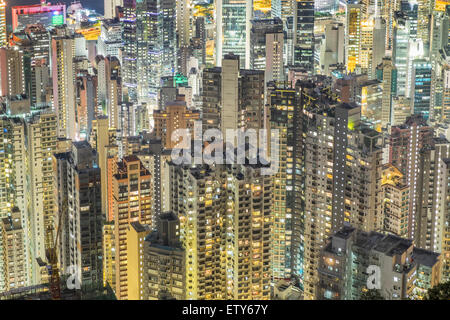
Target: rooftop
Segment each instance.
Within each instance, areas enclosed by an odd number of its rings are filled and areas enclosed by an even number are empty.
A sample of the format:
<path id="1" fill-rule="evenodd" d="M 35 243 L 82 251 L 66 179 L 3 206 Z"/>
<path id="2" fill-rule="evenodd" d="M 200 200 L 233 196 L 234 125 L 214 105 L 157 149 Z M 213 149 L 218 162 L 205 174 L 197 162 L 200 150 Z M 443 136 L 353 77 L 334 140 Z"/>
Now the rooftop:
<path id="1" fill-rule="evenodd" d="M 416 263 L 420 265 L 424 265 L 428 267 L 433 267 L 439 260 L 440 254 L 427 250 L 419 248 L 414 248 L 413 251 L 412 257 Z"/>

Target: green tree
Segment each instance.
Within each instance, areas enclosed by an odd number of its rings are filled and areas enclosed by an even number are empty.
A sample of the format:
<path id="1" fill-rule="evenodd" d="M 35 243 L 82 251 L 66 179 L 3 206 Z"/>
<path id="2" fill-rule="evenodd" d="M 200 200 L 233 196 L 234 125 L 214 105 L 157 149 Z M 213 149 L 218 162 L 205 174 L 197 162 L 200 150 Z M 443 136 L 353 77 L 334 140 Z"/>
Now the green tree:
<path id="1" fill-rule="evenodd" d="M 379 291 L 380 290 L 374 289 L 370 289 L 362 292 L 360 299 L 363 300 L 385 300 Z"/>
<path id="2" fill-rule="evenodd" d="M 441 283 L 428 290 L 425 300 L 450 300 L 450 281 L 443 283 Z"/>

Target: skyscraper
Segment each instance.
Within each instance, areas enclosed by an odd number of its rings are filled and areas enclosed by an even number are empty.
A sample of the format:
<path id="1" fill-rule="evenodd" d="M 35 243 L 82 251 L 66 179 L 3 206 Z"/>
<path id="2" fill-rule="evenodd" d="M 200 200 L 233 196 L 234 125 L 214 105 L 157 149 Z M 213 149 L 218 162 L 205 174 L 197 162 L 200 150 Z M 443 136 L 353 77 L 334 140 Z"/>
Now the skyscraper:
<path id="1" fill-rule="evenodd" d="M 325 29 L 320 52 L 320 60 L 319 58 L 321 74 L 330 75 L 333 69 L 337 67 L 340 64 L 344 65 L 345 53 L 345 33 L 343 24 L 337 24 L 332 23 L 325 25 Z"/>
<path id="2" fill-rule="evenodd" d="M 150 226 L 141 224 L 138 222 L 131 222 L 127 227 L 126 231 L 127 251 L 126 249 L 127 263 L 127 271 L 128 269 L 127 280 L 128 300 L 143 300 L 145 296 L 144 289 L 145 280 L 144 280 L 147 275 L 147 270 L 144 270 L 144 242 L 145 238 L 150 232 Z"/>
<path id="3" fill-rule="evenodd" d="M 216 5 L 216 65 L 221 67 L 223 57 L 227 54 L 232 53 L 240 57 L 240 68 L 250 69 L 250 39 L 251 21 L 253 13 L 253 0 L 217 0 Z"/>
<path id="4" fill-rule="evenodd" d="M 382 98 L 381 115 L 382 126 L 384 127 L 388 124 L 393 124 L 394 119 L 393 96 L 395 96 L 396 91 L 397 87 L 397 71 L 395 67 L 392 62 L 392 59 L 388 57 L 384 57 L 381 64 L 377 66 L 376 72 L 377 74 L 377 79 L 382 82 L 382 90 L 383 94 Z"/>
<path id="5" fill-rule="evenodd" d="M 150 172 L 145 168 L 140 160 L 135 156 L 126 156 L 117 165 L 116 173 L 113 177 L 113 189 L 109 191 L 113 196 L 113 203 L 115 230 L 115 266 L 116 286 L 115 291 L 116 297 L 120 300 L 128 300 L 128 295 L 127 238 L 127 229 L 132 222 L 138 222 L 142 224 L 152 225 L 151 206 L 151 197 L 152 193 Z"/>
<path id="6" fill-rule="evenodd" d="M 240 57 L 230 54 L 224 57 L 221 68 L 217 68 L 204 69 L 203 75 L 202 120 L 203 126 L 203 130 L 220 128 L 225 135 L 226 129 L 249 128 L 257 130 L 265 128 L 266 113 L 264 103 L 264 79 L 265 75 L 262 70 L 248 70 L 240 69 Z"/>
<path id="7" fill-rule="evenodd" d="M 70 36 L 59 36 L 52 39 L 52 76 L 54 92 L 53 93 L 53 107 L 58 116 L 58 136 L 76 140 L 77 136 L 75 114 L 76 113 L 75 109 L 75 68 L 74 64 L 75 46 L 75 39 Z"/>
<path id="8" fill-rule="evenodd" d="M 113 56 L 121 60 L 122 60 L 122 56 L 118 53 L 123 50 L 122 33 L 122 25 L 119 19 L 113 19 L 109 20 L 105 20 L 102 22 L 100 38 L 99 36 L 98 41 L 98 54 L 105 57 L 109 56 Z"/>
<path id="9" fill-rule="evenodd" d="M 294 12 L 294 2 L 297 0 L 272 0 L 271 3 L 271 9 L 272 15 L 273 17 L 277 17 L 282 19 L 283 23 L 285 23 L 288 17 L 293 16 Z"/>
<path id="10" fill-rule="evenodd" d="M 122 21 L 122 31 L 123 47 L 122 64 L 123 76 L 124 94 L 126 94 L 131 101 L 137 101 L 138 97 L 137 81 L 145 75 L 143 75 L 138 73 L 137 61 L 138 59 L 138 49 L 139 41 L 136 34 L 136 0 L 123 0 L 123 13 L 124 17 Z"/>
<path id="11" fill-rule="evenodd" d="M 379 183 L 381 176 L 381 167 L 382 150 L 380 146 L 381 135 L 376 131 L 365 128 L 360 123 L 361 112 L 359 107 L 346 104 L 342 104 L 332 108 L 325 105 L 316 109 L 311 109 L 304 128 L 305 136 L 305 189 L 304 275 L 305 299 L 313 299 L 317 289 L 317 268 L 320 260 L 317 254 L 323 247 L 327 238 L 343 226 L 349 224 L 363 230 L 379 230 L 383 222 L 381 212 L 381 187 Z"/>
<path id="12" fill-rule="evenodd" d="M 369 266 L 376 266 L 380 268 L 379 294 L 386 300 L 399 300 L 407 298 L 412 298 L 416 295 L 423 297 L 423 293 L 440 282 L 440 272 L 442 257 L 439 253 L 421 249 L 415 246 L 411 240 L 392 235 L 386 235 L 376 232 L 364 232 L 351 227 L 344 227 L 333 235 L 319 254 L 319 281 L 316 299 L 347 300 L 356 300 L 361 299 L 362 294 L 368 290 L 367 283 L 371 280 L 367 273 Z"/>
<path id="13" fill-rule="evenodd" d="M 57 214 L 62 224 L 58 226 L 63 234 L 69 236 L 60 245 L 60 264 L 63 273 L 76 274 L 81 286 L 99 287 L 103 281 L 103 269 L 102 265 L 103 255 L 102 237 L 103 221 L 101 201 L 101 183 L 100 170 L 97 164 L 96 154 L 87 141 L 73 142 L 71 152 L 55 154 L 55 166 L 57 177 L 55 187 L 58 201 Z"/>
<path id="14" fill-rule="evenodd" d="M 21 214 L 18 208 L 16 206 L 12 211 L 12 215 L 2 219 L 0 227 L 2 236 L 3 254 L 1 257 L 4 268 L 3 272 L 5 281 L 4 291 L 8 291 L 26 286 L 28 281 L 28 272 L 26 260 L 26 247 L 24 241 L 24 230 L 21 223 Z"/>
<path id="15" fill-rule="evenodd" d="M 163 110 L 155 110 L 153 114 L 155 126 L 154 127 L 154 134 L 162 140 L 164 148 L 171 149 L 175 147 L 180 141 L 173 141 L 172 136 L 175 130 L 182 129 L 191 129 L 191 134 L 194 134 L 192 129 L 195 121 L 200 119 L 200 113 L 196 110 L 190 110 L 186 108 L 186 103 L 183 98 L 179 97 L 176 101 L 169 102 Z"/>
<path id="16" fill-rule="evenodd" d="M 276 19 L 252 20 L 251 39 L 250 68 L 254 70 L 266 70 L 265 83 L 272 81 L 284 81 L 284 38 L 283 27 L 281 19 L 275 18 Z"/>
<path id="17" fill-rule="evenodd" d="M 397 96 L 404 96 L 409 97 L 411 92 L 409 91 L 410 85 L 409 81 L 410 65 L 410 39 L 411 35 L 410 22 L 404 14 L 397 13 L 395 17 L 395 22 L 393 34 L 393 51 L 392 55 L 394 64 L 397 69 L 397 88 L 396 90 Z"/>
<path id="18" fill-rule="evenodd" d="M 140 102 L 149 102 L 151 112 L 157 105 L 158 93 L 160 86 L 161 77 L 175 75 L 176 71 L 177 54 L 176 50 L 177 46 L 176 27 L 176 4 L 175 0 L 144 0 L 136 3 L 136 30 L 137 62 L 136 60 L 138 79 L 137 78 L 138 97 Z"/>
<path id="19" fill-rule="evenodd" d="M 234 165 L 228 168 L 224 165 L 207 166 L 203 165 L 194 167 L 189 165 L 179 166 L 171 163 L 170 168 L 171 190 L 170 188 L 171 210 L 180 218 L 181 241 L 186 253 L 186 299 L 238 299 L 242 300 L 261 299 L 270 299 L 270 252 L 271 176 L 261 175 L 261 167 L 257 165 Z"/>
<path id="20" fill-rule="evenodd" d="M 432 66 L 427 60 L 421 59 L 419 60 L 414 60 L 412 67 L 413 68 L 412 77 L 411 97 L 412 101 L 412 114 L 421 114 L 425 119 L 429 119 L 432 115 L 431 104 L 431 94 Z"/>
<path id="21" fill-rule="evenodd" d="M 168 298 L 174 298 L 178 300 L 182 300 L 186 298 L 186 283 L 185 274 L 186 276 L 185 251 L 181 246 L 180 237 L 180 224 L 179 219 L 173 212 L 165 212 L 159 216 L 157 230 L 147 237 L 144 243 L 144 268 L 149 271 L 144 275 L 144 299 L 152 300 Z"/>
<path id="22" fill-rule="evenodd" d="M 272 213 L 272 230 L 271 249 L 273 279 L 300 278 L 302 273 L 303 244 L 301 240 L 302 229 L 303 203 L 304 189 L 299 187 L 302 183 L 303 150 L 301 140 L 295 138 L 301 136 L 301 112 L 305 98 L 302 88 L 298 89 L 300 93 L 294 88 L 279 86 L 270 83 L 268 87 L 269 92 L 268 101 L 270 108 L 270 126 L 272 130 L 279 130 L 279 171 L 273 176 Z"/>
<path id="23" fill-rule="evenodd" d="M 0 48 L 0 77 L 1 81 L 0 88 L 0 96 L 10 96 L 24 94 L 26 93 L 25 84 L 25 79 L 23 57 L 23 52 L 20 51 L 19 48 Z"/>
<path id="24" fill-rule="evenodd" d="M 104 0 L 104 15 L 106 19 L 113 19 L 116 15 L 116 7 L 124 5 L 123 4 L 123 0 Z"/>
<path id="25" fill-rule="evenodd" d="M 293 62 L 294 66 L 304 69 L 311 76 L 314 72 L 314 1 L 308 0 L 299 0 L 294 3 L 294 31 L 293 40 L 294 51 Z"/>
<path id="26" fill-rule="evenodd" d="M 347 17 L 346 24 L 346 56 L 347 72 L 355 72 L 356 67 L 360 65 L 361 36 L 361 23 L 363 19 L 363 9 L 361 4 L 348 3 L 346 8 L 347 12 L 346 17 Z"/>
<path id="27" fill-rule="evenodd" d="M 408 238 L 414 239 L 417 235 L 417 208 L 419 201 L 419 195 L 421 188 L 419 184 L 420 156 L 420 150 L 426 146 L 431 144 L 433 135 L 433 128 L 428 125 L 421 115 L 416 115 L 407 118 L 406 123 L 392 128 L 389 145 L 389 162 L 400 170 L 404 175 L 404 183 L 410 187 L 410 206 L 408 222 Z"/>

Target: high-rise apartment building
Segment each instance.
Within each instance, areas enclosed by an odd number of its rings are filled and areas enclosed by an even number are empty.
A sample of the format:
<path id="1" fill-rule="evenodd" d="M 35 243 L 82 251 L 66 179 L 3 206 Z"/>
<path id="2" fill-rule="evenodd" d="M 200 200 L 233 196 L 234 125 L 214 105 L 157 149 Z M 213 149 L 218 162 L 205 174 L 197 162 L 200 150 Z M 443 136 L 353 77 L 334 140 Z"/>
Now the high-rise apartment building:
<path id="1" fill-rule="evenodd" d="M 115 250 L 114 227 L 114 222 L 106 222 L 103 226 L 103 236 L 102 240 L 103 246 L 103 259 L 102 263 L 103 267 L 103 284 L 105 288 L 108 284 L 111 288 L 115 288 L 115 269 L 116 271 L 115 262 Z"/>
<path id="2" fill-rule="evenodd" d="M 28 265 L 26 259 L 26 246 L 24 240 L 24 230 L 22 227 L 21 218 L 21 214 L 18 208 L 14 207 L 11 212 L 11 216 L 2 219 L 1 222 L 0 229 L 2 236 L 3 255 L 1 256 L 3 268 L 3 273 L 4 283 L 3 290 L 8 291 L 27 286 L 28 280 Z"/>
<path id="3" fill-rule="evenodd" d="M 145 268 L 144 259 L 144 242 L 145 238 L 150 232 L 150 227 L 147 225 L 143 225 L 138 222 L 131 222 L 128 226 L 126 231 L 127 247 L 126 255 L 127 257 L 127 267 L 128 271 L 127 278 L 128 300 L 144 300 L 145 294 L 144 281 L 147 271 Z"/>
<path id="4" fill-rule="evenodd" d="M 23 122 L 18 119 L 3 117 L 0 122 L 1 133 L 0 134 L 2 152 L 2 156 L 0 162 L 0 169 L 2 173 L 0 178 L 1 184 L 0 206 L 1 204 L 0 218 L 5 219 L 11 216 L 13 207 L 16 207 L 21 215 L 20 226 L 27 227 L 26 203 L 27 203 L 24 191 L 26 187 L 25 175 L 26 165 L 26 156 L 24 144 L 25 140 L 24 127 Z M 7 282 L 5 274 L 6 266 L 3 259 L 3 249 L 7 247 L 3 243 L 3 237 L 0 237 L 0 255 L 2 259 L 0 259 L 0 290 L 6 290 Z M 27 244 L 26 240 L 24 235 L 23 241 Z M 24 234 L 26 233 L 26 229 L 24 229 Z"/>
<path id="5" fill-rule="evenodd" d="M 382 88 L 383 96 L 382 94 L 381 115 L 381 123 L 382 127 L 386 127 L 389 124 L 393 125 L 394 118 L 393 97 L 395 96 L 397 87 L 397 70 L 393 64 L 391 57 L 384 57 L 381 64 L 376 67 L 376 77 L 382 84 Z"/>
<path id="6" fill-rule="evenodd" d="M 382 186 L 383 199 L 382 206 L 384 218 L 382 230 L 385 232 L 393 234 L 407 239 L 408 233 L 410 188 L 403 181 L 403 174 L 395 167 L 390 164 L 383 165 L 383 173 L 381 182 Z"/>
<path id="7" fill-rule="evenodd" d="M 4 116 L 0 121 L 2 136 L 3 148 L 4 152 L 0 162 L 2 173 L 2 190 L 0 199 L 2 208 L 0 214 L 2 218 L 10 216 L 12 208 L 17 207 L 21 215 L 20 223 L 23 230 L 23 242 L 25 246 L 24 262 L 27 272 L 27 285 L 40 284 L 40 275 L 36 261 L 38 257 L 45 258 L 45 232 L 48 226 L 53 226 L 54 200 L 52 178 L 53 174 L 52 165 L 52 154 L 56 148 L 56 115 L 48 111 L 41 111 L 33 115 L 23 114 L 13 117 Z M 0 275 L 0 286 L 5 285 L 2 277 Z"/>
<path id="8" fill-rule="evenodd" d="M 450 245 L 448 241 L 444 241 L 442 245 L 442 252 L 443 260 L 442 275 L 443 281 L 450 281 Z M 447 198 L 446 203 L 446 207 L 444 215 L 444 219 L 449 222 L 450 218 L 450 213 L 449 215 L 450 209 L 450 157 L 443 160 L 445 164 L 445 168 L 446 180 L 447 180 L 446 185 L 447 185 L 446 190 Z M 450 239 L 450 232 L 449 228 L 443 228 L 443 239 Z M 444 182 L 444 189 L 445 187 L 445 180 Z"/>
<path id="9" fill-rule="evenodd" d="M 104 58 L 100 56 L 96 58 L 97 64 L 98 77 L 97 94 L 97 98 L 98 104 L 100 104 L 102 108 L 102 113 L 109 117 L 109 127 L 119 129 L 119 112 L 122 101 L 122 79 L 121 66 L 119 61 L 116 57 L 110 56 Z"/>
<path id="10" fill-rule="evenodd" d="M 379 276 L 376 281 L 379 286 L 378 291 L 385 300 L 398 300 L 416 297 L 423 297 L 423 292 L 436 285 L 440 282 L 441 254 L 417 248 L 411 240 L 392 235 L 386 235 L 376 232 L 364 232 L 351 227 L 345 227 L 335 233 L 319 254 L 319 281 L 316 299 L 347 300 L 360 299 L 364 291 L 368 290 L 370 267 L 378 267 Z"/>
<path id="11" fill-rule="evenodd" d="M 221 68 L 204 69 L 203 74 L 203 95 L 202 116 L 203 130 L 211 129 L 221 129 L 225 137 L 226 129 L 249 128 L 257 130 L 265 128 L 265 117 L 266 113 L 264 105 L 264 72 L 259 70 L 244 70 L 239 68 L 239 56 L 229 54 L 223 60 Z"/>
<path id="12" fill-rule="evenodd" d="M 251 44 L 250 57 L 250 68 L 253 70 L 265 70 L 265 83 L 272 81 L 284 81 L 284 38 L 283 27 L 281 19 L 275 18 L 276 19 L 252 20 L 252 24 L 250 40 Z"/>
<path id="13" fill-rule="evenodd" d="M 417 213 L 417 207 L 419 200 L 419 195 L 421 188 L 418 180 L 420 168 L 420 151 L 426 146 L 431 144 L 433 136 L 433 128 L 429 126 L 422 116 L 416 115 L 408 118 L 404 124 L 392 127 L 391 132 L 389 146 L 389 163 L 398 168 L 403 175 L 403 182 L 410 187 L 410 206 L 408 222 L 408 238 L 414 239 L 417 235 L 416 217 Z"/>
<path id="14" fill-rule="evenodd" d="M 10 96 L 24 94 L 26 93 L 25 84 L 25 79 L 23 59 L 23 52 L 16 47 L 10 48 L 2 47 L 4 48 L 0 48 L 0 96 Z"/>
<path id="15" fill-rule="evenodd" d="M 320 49 L 320 57 L 319 61 L 321 73 L 329 76 L 334 68 L 335 68 L 339 65 L 343 65 L 345 61 L 345 34 L 344 25 L 340 23 L 330 23 L 325 25 L 324 35 Z"/>
<path id="16" fill-rule="evenodd" d="M 57 209 L 58 221 L 61 221 L 61 234 L 68 236 L 61 242 L 60 251 L 60 262 L 62 273 L 75 274 L 81 286 L 88 287 L 98 287 L 103 281 L 103 269 L 102 265 L 103 255 L 102 237 L 103 219 L 101 201 L 101 184 L 100 169 L 97 164 L 96 153 L 87 141 L 73 142 L 71 152 L 55 154 L 54 166 L 57 174 L 55 188 L 58 200 Z"/>
<path id="17" fill-rule="evenodd" d="M 64 137 L 75 140 L 76 136 L 76 117 L 75 96 L 76 92 L 75 87 L 75 68 L 74 64 L 75 50 L 75 38 L 68 36 L 60 36 L 52 38 L 52 68 L 53 92 L 53 108 L 58 116 L 58 137 Z"/>
<path id="18" fill-rule="evenodd" d="M 114 234 L 115 242 L 115 268 L 116 284 L 115 291 L 116 297 L 120 300 L 128 300 L 128 281 L 127 230 L 131 222 L 138 222 L 141 224 L 152 225 L 151 208 L 151 197 L 152 193 L 150 172 L 145 168 L 140 160 L 135 156 L 125 156 L 117 165 L 116 172 L 113 177 L 112 187 L 113 207 L 114 212 L 113 214 L 115 226 Z"/>
<path id="19" fill-rule="evenodd" d="M 270 295 L 270 234 L 272 177 L 261 174 L 261 165 L 218 165 L 212 166 L 204 165 L 193 167 L 189 165 L 180 166 L 172 164 L 170 168 L 170 187 L 171 209 L 180 219 L 181 241 L 186 253 L 186 299 L 268 299 Z"/>
<path id="20" fill-rule="evenodd" d="M 194 122 L 200 119 L 200 112 L 196 110 L 191 110 L 187 109 L 184 97 L 179 96 L 177 100 L 167 103 L 163 110 L 156 110 L 153 112 L 154 124 L 154 134 L 162 140 L 164 148 L 171 149 L 175 147 L 180 141 L 180 139 L 172 140 L 172 136 L 175 131 L 179 129 L 190 129 L 192 136 L 193 130 Z"/>
<path id="21" fill-rule="evenodd" d="M 112 180 L 110 176 L 110 172 L 112 163 L 110 163 L 112 158 L 116 160 L 113 153 L 111 156 L 111 149 L 115 149 L 118 147 L 115 145 L 116 139 L 116 130 L 109 127 L 109 118 L 105 116 L 101 116 L 92 121 L 92 131 L 90 137 L 91 146 L 97 151 L 97 164 L 101 171 L 101 199 L 102 211 L 106 217 L 106 220 L 112 221 L 112 218 L 108 215 L 113 213 L 108 209 L 112 204 L 112 199 L 109 198 L 110 192 L 108 191 L 112 186 Z"/>
<path id="22" fill-rule="evenodd" d="M 305 141 L 305 204 L 304 227 L 304 275 L 305 299 L 314 299 L 317 282 L 317 270 L 319 259 L 318 253 L 324 245 L 325 240 L 344 225 L 349 224 L 366 231 L 379 230 L 382 224 L 381 200 L 382 196 L 380 183 L 382 164 L 381 134 L 360 124 L 361 114 L 360 108 L 353 105 L 343 104 L 333 107 L 324 105 L 307 110 L 304 127 Z"/>
<path id="23" fill-rule="evenodd" d="M 77 132 L 77 136 L 79 140 L 86 139 L 91 131 L 92 129 L 92 124 L 96 111 L 96 107 L 97 97 L 95 88 L 97 83 L 96 78 L 86 72 L 80 73 L 76 80 L 76 106 L 77 110 L 76 117 L 77 124 L 76 128 Z"/>
<path id="24" fill-rule="evenodd" d="M 450 158 L 450 142 L 446 139 L 442 137 L 435 137 L 419 151 L 419 159 L 418 166 L 415 177 L 418 185 L 416 195 L 417 199 L 416 206 L 412 222 L 414 230 L 412 237 L 418 247 L 438 252 L 442 252 L 447 240 L 444 236 L 448 227 L 448 193 L 446 165 L 445 159 Z"/>
<path id="25" fill-rule="evenodd" d="M 304 209 L 304 188 L 300 187 L 303 183 L 304 173 L 303 148 L 302 139 L 297 138 L 303 134 L 301 128 L 302 110 L 308 103 L 307 93 L 310 88 L 304 83 L 298 88 L 280 86 L 270 83 L 268 87 L 268 103 L 270 107 L 270 129 L 279 131 L 278 155 L 279 169 L 277 173 L 272 176 L 273 181 L 272 204 L 272 237 L 271 242 L 273 279 L 301 278 L 303 271 L 303 249 L 302 232 Z"/>
<path id="26" fill-rule="evenodd" d="M 56 151 L 57 143 L 57 116 L 54 112 L 44 111 L 33 115 L 25 122 L 27 132 L 25 143 L 28 171 L 27 188 L 29 227 L 30 254 L 32 266 L 32 278 L 33 284 L 40 283 L 40 275 L 36 260 L 38 258 L 45 259 L 45 252 L 47 239 L 45 235 L 47 228 L 55 226 L 54 216 L 55 210 L 55 202 L 53 184 L 53 166 L 52 155 Z"/>
<path id="27" fill-rule="evenodd" d="M 178 218 L 173 212 L 165 212 L 159 216 L 157 230 L 152 233 L 144 242 L 144 267 L 146 271 L 144 278 L 144 300 L 152 300 L 172 298 L 178 300 L 182 300 L 186 299 L 186 283 L 185 278 L 186 270 L 185 251 L 182 247 L 180 241 L 180 223 Z"/>

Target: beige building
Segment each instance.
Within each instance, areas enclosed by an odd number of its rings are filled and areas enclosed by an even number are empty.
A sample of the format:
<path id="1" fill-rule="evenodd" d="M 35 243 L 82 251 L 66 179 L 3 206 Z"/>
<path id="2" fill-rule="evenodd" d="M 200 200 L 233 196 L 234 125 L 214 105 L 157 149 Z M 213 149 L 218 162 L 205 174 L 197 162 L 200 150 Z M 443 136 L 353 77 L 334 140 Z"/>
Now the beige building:
<path id="1" fill-rule="evenodd" d="M 382 186 L 383 200 L 383 208 L 384 220 L 383 231 L 402 237 L 406 238 L 408 234 L 409 198 L 410 196 L 409 191 L 410 187 L 403 183 L 403 174 L 396 168 L 390 164 L 383 165 L 383 173 L 381 182 Z"/>
<path id="2" fill-rule="evenodd" d="M 64 36 L 53 37 L 51 44 L 52 56 L 51 55 L 52 67 L 53 91 L 53 107 L 57 114 L 58 118 L 58 136 L 73 139 L 77 137 L 75 113 L 76 98 L 75 81 L 75 67 L 74 63 L 75 51 L 75 41 L 74 37 Z"/>
<path id="3" fill-rule="evenodd" d="M 116 297 L 120 300 L 127 300 L 129 292 L 128 289 L 128 278 L 130 274 L 128 271 L 128 245 L 127 232 L 130 223 L 135 222 L 148 225 L 152 225 L 151 199 L 152 193 L 150 172 L 145 168 L 140 160 L 135 156 L 126 156 L 117 165 L 117 170 L 113 178 L 112 188 L 114 216 L 115 259 L 115 268 L 116 284 L 115 291 Z"/>
<path id="4" fill-rule="evenodd" d="M 144 274 L 146 271 L 144 261 L 144 242 L 145 238 L 150 232 L 150 227 L 147 225 L 143 225 L 138 222 L 131 222 L 128 226 L 126 231 L 127 245 L 127 263 L 128 273 L 127 278 L 128 300 L 143 300 L 145 295 L 144 292 Z"/>
<path id="5" fill-rule="evenodd" d="M 193 133 L 192 127 L 193 128 L 195 120 L 200 120 L 200 113 L 197 111 L 187 109 L 185 99 L 184 101 L 184 96 L 178 96 L 176 101 L 168 102 L 166 105 L 164 110 L 156 110 L 153 112 L 154 124 L 154 134 L 161 139 L 165 148 L 170 149 L 174 148 L 181 140 L 180 138 L 172 142 L 172 136 L 175 131 L 179 129 L 191 129 L 191 136 Z"/>
<path id="6" fill-rule="evenodd" d="M 261 168 L 253 165 L 238 165 L 228 168 L 222 165 L 211 167 L 206 165 L 193 167 L 175 165 L 170 165 L 171 196 L 171 209 L 180 219 L 181 241 L 186 252 L 186 299 L 236 299 L 240 300 L 269 299 L 271 274 L 270 257 L 270 224 L 272 180 L 270 176 L 261 174 Z"/>
<path id="7" fill-rule="evenodd" d="M 110 152 L 109 150 L 114 148 L 116 140 L 116 129 L 109 126 L 109 118 L 105 116 L 100 116 L 92 121 L 92 131 L 90 135 L 91 146 L 97 151 L 98 163 L 101 170 L 101 181 L 102 209 L 102 213 L 107 214 L 108 210 L 109 203 L 108 194 L 108 186 L 110 186 L 110 183 L 108 183 L 108 161 Z"/>
<path id="8" fill-rule="evenodd" d="M 11 216 L 2 219 L 1 227 L 3 250 L 3 255 L 2 257 L 4 268 L 3 272 L 5 281 L 4 291 L 8 291 L 22 287 L 27 286 L 27 272 L 28 274 L 25 251 L 24 232 L 21 223 L 21 214 L 18 208 L 13 208 Z"/>
<path id="9" fill-rule="evenodd" d="M 111 288 L 115 288 L 115 269 L 116 271 L 115 262 L 115 250 L 114 227 L 114 222 L 110 222 L 103 225 L 103 285 L 106 287 L 108 283 Z"/>
<path id="10" fill-rule="evenodd" d="M 24 261 L 27 273 L 27 285 L 40 284 L 41 280 L 36 258 L 45 258 L 45 233 L 46 227 L 54 224 L 54 204 L 52 155 L 56 148 L 57 139 L 56 134 L 56 115 L 49 111 L 42 111 L 33 115 L 22 115 L 18 117 L 3 117 L 0 121 L 1 135 L 5 157 L 0 158 L 2 190 L 0 198 L 0 219 L 11 215 L 11 209 L 17 206 L 21 215 L 21 223 L 26 250 Z M 4 284 L 1 274 L 0 279 L 0 289 Z M 4 247 L 0 245 L 0 253 Z"/>

